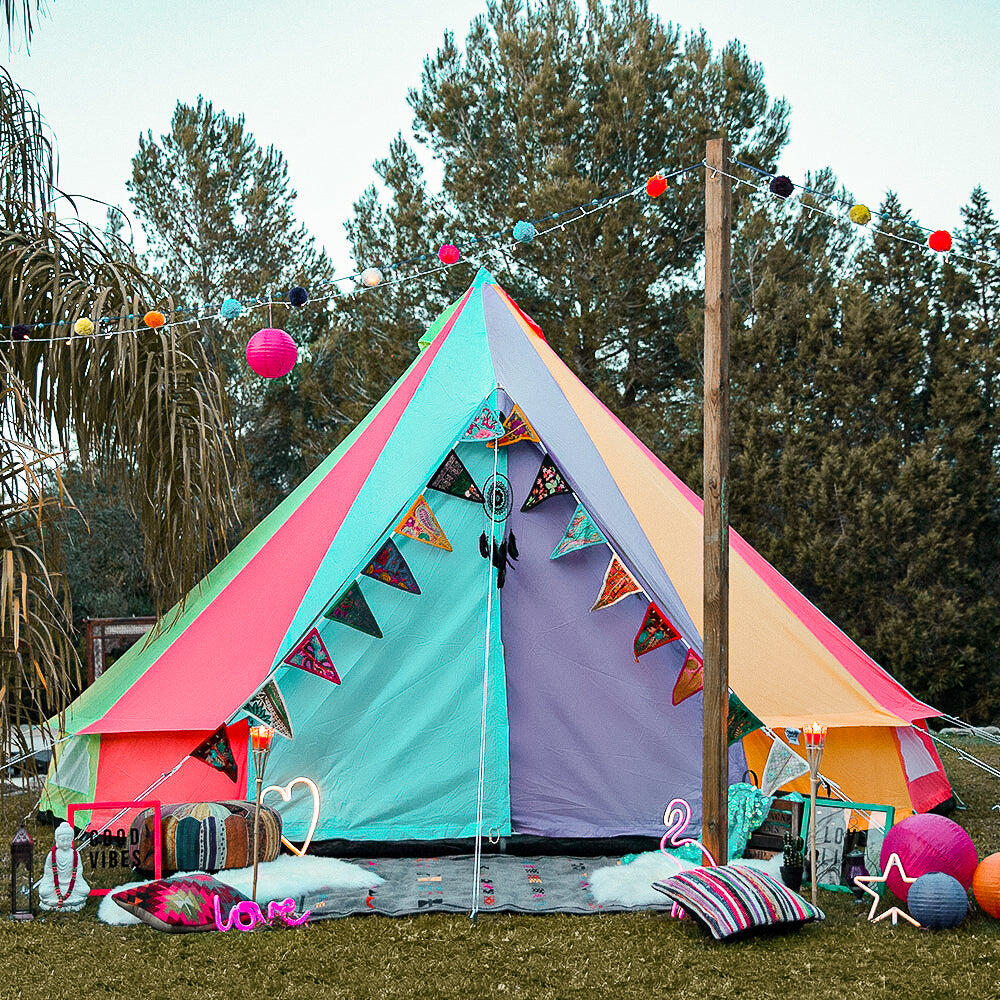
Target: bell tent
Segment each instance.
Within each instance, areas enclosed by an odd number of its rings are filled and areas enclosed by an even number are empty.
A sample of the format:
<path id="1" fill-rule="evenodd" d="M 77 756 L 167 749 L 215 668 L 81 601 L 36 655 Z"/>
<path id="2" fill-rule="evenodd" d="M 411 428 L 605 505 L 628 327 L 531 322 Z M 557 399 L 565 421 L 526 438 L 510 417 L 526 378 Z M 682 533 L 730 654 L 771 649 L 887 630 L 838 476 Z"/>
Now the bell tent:
<path id="1" fill-rule="evenodd" d="M 71 802 L 156 798 L 164 802 L 243 798 L 253 786 L 247 724 L 257 718 L 277 727 L 266 781 L 281 784 L 301 774 L 315 780 L 321 796 L 316 839 L 391 841 L 522 834 L 563 839 L 661 834 L 663 804 L 682 795 L 700 816 L 702 503 L 592 394 L 549 347 L 541 330 L 484 270 L 471 287 L 438 318 L 421 341 L 422 350 L 388 394 L 324 463 L 217 565 L 152 641 L 134 646 L 69 707 L 41 805 L 62 816 Z M 932 809 L 952 794 L 923 720 L 937 713 L 910 695 L 734 532 L 731 538 L 730 698 L 731 781 L 762 772 L 774 746 L 805 756 L 795 731 L 811 720 L 830 726 L 822 773 L 836 794 L 855 801 L 893 804 L 900 815 Z M 289 839 L 306 837 L 312 806 L 278 802 Z"/>

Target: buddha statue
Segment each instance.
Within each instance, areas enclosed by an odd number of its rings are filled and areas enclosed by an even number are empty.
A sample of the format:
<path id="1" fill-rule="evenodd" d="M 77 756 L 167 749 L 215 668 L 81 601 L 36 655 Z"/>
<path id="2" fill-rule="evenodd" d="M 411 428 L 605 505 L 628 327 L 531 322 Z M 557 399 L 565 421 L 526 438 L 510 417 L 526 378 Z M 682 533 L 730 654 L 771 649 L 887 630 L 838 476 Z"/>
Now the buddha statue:
<path id="1" fill-rule="evenodd" d="M 40 909 L 74 912 L 83 909 L 89 896 L 89 887 L 84 878 L 82 860 L 73 843 L 74 831 L 68 823 L 63 821 L 55 831 L 53 847 L 46 856 L 42 875 L 36 884 Z"/>

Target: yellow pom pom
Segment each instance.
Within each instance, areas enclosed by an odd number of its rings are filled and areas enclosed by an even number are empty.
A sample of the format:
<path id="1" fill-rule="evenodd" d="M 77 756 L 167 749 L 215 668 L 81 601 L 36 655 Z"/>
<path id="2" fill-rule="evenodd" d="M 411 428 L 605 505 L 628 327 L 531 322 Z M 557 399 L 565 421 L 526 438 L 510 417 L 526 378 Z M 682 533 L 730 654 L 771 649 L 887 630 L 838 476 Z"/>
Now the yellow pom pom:
<path id="1" fill-rule="evenodd" d="M 851 221 L 859 225 L 866 225 L 871 219 L 871 213 L 867 206 L 859 203 L 853 206 L 849 212 L 849 217 Z"/>
<path id="2" fill-rule="evenodd" d="M 81 336 L 90 336 L 94 331 L 94 324 L 89 318 L 81 317 L 74 323 L 73 328 L 74 333 Z"/>
<path id="3" fill-rule="evenodd" d="M 155 329 L 164 326 L 165 322 L 165 316 L 160 311 L 148 311 L 144 317 L 144 321 L 147 327 Z"/>

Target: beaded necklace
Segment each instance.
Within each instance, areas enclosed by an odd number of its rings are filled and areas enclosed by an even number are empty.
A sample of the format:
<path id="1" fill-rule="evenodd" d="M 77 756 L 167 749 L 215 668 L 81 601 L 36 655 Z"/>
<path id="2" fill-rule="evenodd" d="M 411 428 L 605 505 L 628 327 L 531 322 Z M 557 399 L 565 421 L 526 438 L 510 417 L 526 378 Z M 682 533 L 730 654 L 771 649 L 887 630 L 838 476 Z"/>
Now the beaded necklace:
<path id="1" fill-rule="evenodd" d="M 64 902 L 69 899 L 72 894 L 76 882 L 79 865 L 79 854 L 75 847 L 72 850 L 73 860 L 72 875 L 65 894 L 61 892 L 56 854 L 57 849 L 54 844 L 51 850 L 52 869 L 53 875 L 54 887 L 57 900 L 57 907 L 61 908 Z"/>

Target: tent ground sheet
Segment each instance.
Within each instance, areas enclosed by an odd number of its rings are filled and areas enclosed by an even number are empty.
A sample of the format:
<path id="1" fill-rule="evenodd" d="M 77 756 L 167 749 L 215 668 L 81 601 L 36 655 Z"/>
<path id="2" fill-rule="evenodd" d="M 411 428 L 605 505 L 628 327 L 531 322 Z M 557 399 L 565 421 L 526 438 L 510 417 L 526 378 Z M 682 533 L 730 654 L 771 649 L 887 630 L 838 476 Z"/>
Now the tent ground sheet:
<path id="1" fill-rule="evenodd" d="M 320 889 L 298 898 L 299 912 L 308 909 L 314 919 L 372 913 L 393 916 L 439 912 L 470 912 L 472 900 L 474 861 L 472 854 L 431 858 L 398 858 L 352 859 L 353 864 L 369 869 L 386 881 L 369 889 Z M 486 855 L 482 858 L 480 878 L 476 888 L 480 912 L 554 913 L 559 912 L 579 914 L 621 911 L 640 908 L 597 903 L 591 891 L 590 872 L 617 862 L 617 857 L 591 857 Z M 665 898 L 665 905 L 640 909 L 668 909 L 670 904 Z"/>

